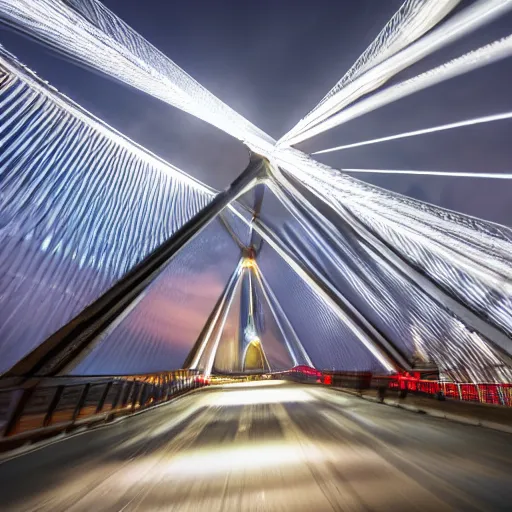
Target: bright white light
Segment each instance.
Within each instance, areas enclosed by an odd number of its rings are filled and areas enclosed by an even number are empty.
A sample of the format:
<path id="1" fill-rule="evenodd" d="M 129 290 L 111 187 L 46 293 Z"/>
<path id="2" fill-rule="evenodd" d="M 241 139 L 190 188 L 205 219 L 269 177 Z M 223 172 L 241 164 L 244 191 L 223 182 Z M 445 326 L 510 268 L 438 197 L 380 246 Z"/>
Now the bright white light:
<path id="1" fill-rule="evenodd" d="M 225 303 L 226 303 L 227 296 L 225 295 L 222 299 L 218 309 L 198 350 L 190 366 L 190 369 L 196 369 L 201 359 L 210 339 L 213 332 L 215 328 L 218 324 L 219 318 Z M 239 262 L 237 267 L 231 278 L 231 282 L 235 281 L 240 279 L 241 275 L 241 270 L 244 259 L 241 259 Z M 224 322 L 228 312 L 229 312 L 230 307 L 228 307 L 224 318 Z M 235 290 L 232 295 L 234 295 L 239 284 L 235 284 Z M 215 354 L 213 356 L 212 365 L 213 365 Z M 221 328 L 219 336 L 222 332 Z M 210 369 L 211 372 L 211 366 Z"/>
<path id="2" fill-rule="evenodd" d="M 353 148 L 395 140 L 422 135 L 464 127 L 508 119 L 512 119 L 512 111 L 503 113 L 485 116 L 447 124 L 393 135 L 341 146 L 314 152 L 313 154 L 321 154 Z M 372 171 L 379 172 L 410 174 L 425 174 L 429 171 Z M 358 170 L 348 169 L 344 169 L 353 172 L 358 172 Z M 459 173 L 451 173 L 456 176 Z M 444 173 L 437 173 L 440 175 L 446 174 Z M 487 177 L 485 174 L 481 177 Z M 469 177 L 472 175 L 468 173 Z M 498 174 L 497 176 L 503 176 Z"/>
<path id="3" fill-rule="evenodd" d="M 260 343 L 260 339 L 253 325 L 249 324 L 244 330 L 244 337 L 246 341 L 248 344 L 255 343 Z"/>
<path id="4" fill-rule="evenodd" d="M 294 145 L 350 120 L 425 88 L 499 60 L 510 55 L 512 51 L 512 41 L 511 36 L 478 49 L 404 82 L 371 95 L 352 106 L 348 106 L 364 95 L 377 88 L 399 72 L 437 50 L 492 21 L 512 8 L 512 0 L 490 0 L 478 2 L 406 48 L 368 71 L 354 81 L 349 83 L 310 113 L 293 131 L 281 138 L 278 144 Z"/>
<path id="5" fill-rule="evenodd" d="M 267 380 L 263 381 L 241 382 L 230 383 L 219 387 L 226 387 L 229 389 L 240 387 L 244 388 L 250 388 L 269 387 L 280 386 L 288 384 L 289 386 L 289 382 L 281 380 Z"/>
<path id="6" fill-rule="evenodd" d="M 311 396 L 303 389 L 291 387 L 273 387 L 270 389 L 260 388 L 244 389 L 232 391 L 227 389 L 223 393 L 212 395 L 210 402 L 212 405 L 223 406 L 233 406 L 263 404 L 285 403 L 302 402 L 307 402 L 312 400 Z"/>
<path id="7" fill-rule="evenodd" d="M 310 113 L 278 142 L 285 141 L 302 132 L 313 124 L 318 123 L 328 117 L 331 108 L 336 107 L 341 108 L 340 101 L 348 85 L 356 81 L 360 82 L 365 80 L 360 76 L 415 41 L 434 26 L 450 12 L 460 0 L 406 0 L 369 46 L 339 81 Z M 362 92 L 355 91 L 356 97 L 369 92 L 379 86 L 382 82 L 376 81 Z"/>
<path id="8" fill-rule="evenodd" d="M 435 171 L 421 170 L 397 170 L 375 169 L 355 169 L 349 168 L 347 169 L 342 169 L 343 172 L 358 173 L 390 174 L 415 175 L 435 176 L 456 177 L 478 178 L 499 179 L 512 179 L 512 174 L 508 173 L 490 173 L 468 172 Z"/>
<path id="9" fill-rule="evenodd" d="M 176 479 L 189 478 L 195 479 L 222 474 L 257 471 L 268 468 L 280 468 L 304 464 L 305 461 L 312 462 L 321 462 L 326 458 L 321 451 L 310 445 L 304 446 L 292 443 L 268 441 L 264 443 L 242 444 L 231 447 L 226 446 L 218 448 L 184 452 L 170 460 L 160 459 L 158 463 L 158 479 L 167 479 L 171 481 Z M 152 482 L 155 477 L 155 472 L 148 470 L 154 463 L 150 457 L 144 462 L 138 462 L 133 469 L 124 472 L 123 479 L 124 483 L 132 479 L 134 484 L 143 482 L 147 479 Z"/>
<path id="10" fill-rule="evenodd" d="M 74 59 L 197 117 L 213 125 L 261 152 L 267 152 L 274 146 L 274 140 L 224 103 L 199 84 L 178 66 L 96 0 L 66 2 L 59 0 L 0 0 L 0 19 L 70 56 Z"/>

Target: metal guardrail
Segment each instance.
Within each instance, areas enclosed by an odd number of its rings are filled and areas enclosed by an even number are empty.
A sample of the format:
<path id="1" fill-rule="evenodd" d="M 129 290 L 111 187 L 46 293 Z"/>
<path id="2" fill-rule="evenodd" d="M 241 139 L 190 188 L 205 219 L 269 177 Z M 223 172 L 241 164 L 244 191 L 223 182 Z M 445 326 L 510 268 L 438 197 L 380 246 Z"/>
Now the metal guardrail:
<path id="1" fill-rule="evenodd" d="M 383 393 L 387 390 L 398 391 L 403 397 L 410 393 L 423 395 L 439 399 L 449 398 L 469 402 L 474 402 L 512 407 L 512 383 L 461 383 L 422 379 L 410 374 L 399 374 L 388 376 L 373 375 L 371 372 L 355 373 L 323 372 L 323 383 L 335 386 L 356 389 L 360 391 L 371 389 L 376 389 Z"/>
<path id="2" fill-rule="evenodd" d="M 305 366 L 299 366 L 290 370 L 271 374 L 273 378 L 302 382 L 319 383 L 332 386 L 353 389 L 361 392 L 370 389 L 378 390 L 382 394 L 389 390 L 398 392 L 404 397 L 409 393 L 422 395 L 440 399 L 448 398 L 463 401 L 505 406 L 512 407 L 512 383 L 462 383 L 433 380 L 421 379 L 419 373 L 409 373 L 389 375 L 376 375 L 371 372 L 343 372 L 321 371 Z"/>
<path id="3" fill-rule="evenodd" d="M 272 378 L 275 379 L 289 380 L 297 382 L 308 383 L 324 383 L 324 374 L 320 371 L 305 365 L 301 365 L 285 371 L 274 372 L 268 375 Z"/>
<path id="4" fill-rule="evenodd" d="M 35 385 L 28 382 L 25 386 L 0 389 L 0 451 L 12 448 L 20 444 L 46 437 L 81 426 L 109 420 L 122 415 L 128 415 L 143 409 L 165 402 L 182 393 L 208 384 L 199 372 L 187 370 L 143 375 L 95 377 L 86 376 L 74 377 L 51 377 L 38 379 Z"/>
<path id="5" fill-rule="evenodd" d="M 132 414 L 138 411 L 167 401 L 181 393 L 210 384 L 199 372 L 187 369 L 164 373 L 122 376 L 103 376 L 49 377 L 26 382 L 23 386 L 0 388 L 0 452 L 17 446 L 81 426 L 108 421 L 118 416 Z M 512 384 L 484 383 L 456 383 L 421 379 L 411 374 L 398 374 L 389 376 L 375 375 L 370 372 L 322 372 L 312 368 L 300 366 L 287 371 L 255 376 L 216 376 L 211 383 L 220 383 L 275 378 L 355 389 L 359 391 L 375 389 L 384 394 L 388 390 L 399 392 L 402 396 L 411 393 L 442 399 L 446 398 L 512 407 Z"/>

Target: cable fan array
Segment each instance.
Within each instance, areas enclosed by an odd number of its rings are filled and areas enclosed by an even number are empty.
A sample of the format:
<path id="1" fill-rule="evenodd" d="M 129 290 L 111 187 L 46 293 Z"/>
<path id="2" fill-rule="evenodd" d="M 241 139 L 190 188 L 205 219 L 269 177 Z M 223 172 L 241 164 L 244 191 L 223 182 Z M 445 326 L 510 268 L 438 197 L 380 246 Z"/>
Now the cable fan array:
<path id="1" fill-rule="evenodd" d="M 316 161 L 292 146 L 390 103 L 511 55 L 511 35 L 488 44 L 411 78 L 388 85 L 390 79 L 432 53 L 498 19 L 512 8 L 512 0 L 481 0 L 455 12 L 458 0 L 406 0 L 364 53 L 314 109 L 277 142 L 219 100 L 96 0 L 0 0 L 0 19 L 80 63 L 100 71 L 206 121 L 238 139 L 270 161 L 263 215 L 254 215 L 243 201 L 223 211 L 223 222 L 235 245 L 220 224 L 198 235 L 198 247 L 216 247 L 229 253 L 229 266 L 220 266 L 214 297 L 224 285 L 230 305 L 243 291 L 239 252 L 251 244 L 255 233 L 264 241 L 252 271 L 257 317 L 249 326 L 267 337 L 267 364 L 282 365 L 307 362 L 321 368 L 389 370 L 419 362 L 435 362 L 446 376 L 461 381 L 512 381 L 512 231 L 508 228 L 430 205 L 369 185 Z M 216 192 L 131 142 L 52 89 L 2 49 L 0 64 L 0 125 L 3 151 L 0 160 L 2 209 L 0 226 L 2 278 L 0 301 L 4 321 L 0 330 L 1 372 L 78 313 L 207 204 Z M 104 336 L 74 371 L 90 373 L 113 370 L 109 360 L 123 348 L 127 351 L 118 371 L 134 371 L 139 365 L 146 370 L 162 370 L 162 364 L 180 366 L 169 347 L 178 341 L 160 330 L 155 335 L 144 320 L 151 310 L 152 296 L 160 297 L 181 267 L 197 274 L 198 268 L 186 256 L 184 266 L 171 264 L 124 317 Z M 196 361 L 213 369 L 219 349 L 218 365 L 228 369 L 230 356 L 235 352 L 232 336 L 242 336 L 225 307 L 210 335 L 215 340 Z M 497 114 L 325 149 L 321 153 L 508 119 L 511 113 Z M 378 169 L 374 172 L 405 173 L 409 171 Z M 483 172 L 478 177 L 510 178 Z"/>

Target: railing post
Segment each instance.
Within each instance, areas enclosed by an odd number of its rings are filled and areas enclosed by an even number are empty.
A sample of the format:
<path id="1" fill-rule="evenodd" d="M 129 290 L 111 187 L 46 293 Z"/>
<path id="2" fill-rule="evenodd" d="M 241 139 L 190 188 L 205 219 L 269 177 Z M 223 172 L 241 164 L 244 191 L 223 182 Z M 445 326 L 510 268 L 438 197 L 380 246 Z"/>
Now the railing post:
<path id="1" fill-rule="evenodd" d="M 153 384 L 152 387 L 150 394 L 150 398 L 152 398 L 155 403 L 159 402 L 160 399 L 161 389 L 162 384 L 160 382 L 157 384 Z"/>
<path id="2" fill-rule="evenodd" d="M 131 390 L 131 406 L 130 408 L 132 412 L 134 411 L 136 402 L 139 394 L 140 393 L 139 384 L 138 382 L 134 381 Z"/>
<path id="3" fill-rule="evenodd" d="M 139 406 L 140 404 L 141 396 L 143 391 L 144 385 L 144 383 L 138 382 L 134 382 L 135 388 L 133 395 L 132 406 L 131 408 L 132 412 L 135 410 L 137 402 L 139 402 Z"/>
<path id="4" fill-rule="evenodd" d="M 162 401 L 167 401 L 168 399 L 170 386 L 168 378 L 166 376 L 162 390 Z"/>
<path id="5" fill-rule="evenodd" d="M 65 386 L 57 386 L 53 397 L 48 408 L 47 412 L 43 421 L 43 427 L 47 427 L 51 422 L 54 411 L 57 406 Z"/>
<path id="6" fill-rule="evenodd" d="M 90 386 L 90 384 L 85 384 L 82 391 L 78 401 L 75 407 L 72 417 L 72 423 L 74 423 L 78 417 L 83 406 L 85 402 Z"/>
<path id="7" fill-rule="evenodd" d="M 132 380 L 127 382 L 124 390 L 124 394 L 121 405 L 124 408 L 128 406 L 129 399 L 132 392 L 132 390 L 135 385 L 135 381 Z"/>
<path id="8" fill-rule="evenodd" d="M 117 392 L 112 403 L 112 411 L 116 409 L 118 405 L 120 399 L 125 386 L 125 382 L 123 382 L 118 386 L 118 390 Z"/>
<path id="9" fill-rule="evenodd" d="M 507 404 L 506 400 L 504 396 L 504 391 L 505 391 L 502 387 L 498 385 L 497 388 L 497 393 L 500 404 L 500 405 L 504 406 L 508 405 Z"/>
<path id="10" fill-rule="evenodd" d="M 142 389 L 140 395 L 139 401 L 140 405 L 141 408 L 145 406 L 149 400 L 150 396 L 150 386 L 147 382 L 143 382 L 142 385 Z"/>
<path id="11" fill-rule="evenodd" d="M 108 382 L 106 385 L 104 390 L 98 403 L 96 410 L 96 414 L 100 413 L 104 406 L 105 401 L 107 397 L 109 391 L 112 385 L 112 382 Z"/>
<path id="12" fill-rule="evenodd" d="M 137 402 L 139 403 L 139 407 L 142 408 L 144 406 L 145 402 L 145 398 L 144 397 L 147 386 L 148 385 L 144 382 L 143 381 L 140 385 L 140 389 L 138 395 Z"/>
<path id="13" fill-rule="evenodd" d="M 166 381 L 165 397 L 165 401 L 167 401 L 169 398 L 170 393 L 171 395 L 172 377 L 173 376 L 167 376 Z"/>

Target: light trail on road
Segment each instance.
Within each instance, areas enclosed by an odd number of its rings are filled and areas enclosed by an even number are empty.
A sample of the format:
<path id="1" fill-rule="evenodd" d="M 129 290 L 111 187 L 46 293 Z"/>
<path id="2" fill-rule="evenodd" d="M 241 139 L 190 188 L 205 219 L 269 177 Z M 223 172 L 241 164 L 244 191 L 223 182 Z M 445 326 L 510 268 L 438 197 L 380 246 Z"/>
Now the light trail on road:
<path id="1" fill-rule="evenodd" d="M 162 510 L 196 511 L 295 510 L 504 510 L 512 498 L 509 477 L 512 466 L 512 445 L 508 434 L 455 423 L 369 402 L 328 388 L 278 382 L 213 386 L 185 396 L 171 403 L 123 421 L 75 436 L 0 463 L 0 476 L 2 483 L 2 511 Z"/>

